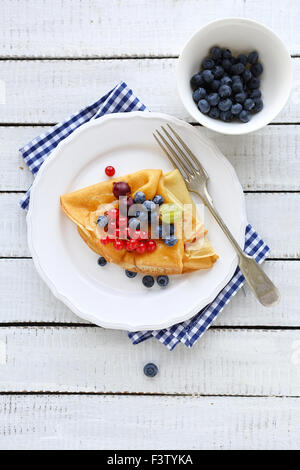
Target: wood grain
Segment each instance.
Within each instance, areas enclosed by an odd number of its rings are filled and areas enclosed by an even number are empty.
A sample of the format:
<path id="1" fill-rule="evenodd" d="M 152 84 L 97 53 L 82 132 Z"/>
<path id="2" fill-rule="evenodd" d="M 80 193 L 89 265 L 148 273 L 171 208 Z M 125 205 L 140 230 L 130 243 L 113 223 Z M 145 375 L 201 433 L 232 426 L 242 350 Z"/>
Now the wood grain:
<path id="1" fill-rule="evenodd" d="M 300 422 L 299 399 L 261 398 L 201 397 L 104 396 L 0 396 L 0 449 L 130 449 L 183 449 L 213 449 L 217 450 L 232 449 L 274 449 L 278 450 L 299 449 Z"/>
<path id="2" fill-rule="evenodd" d="M 1 259 L 0 264 L 0 323 L 4 324 L 19 323 L 87 323 L 74 314 L 63 304 L 53 296 L 48 288 L 38 275 L 31 259 Z M 269 309 L 264 308 L 257 302 L 247 286 L 235 296 L 215 322 L 214 326 L 267 326 L 300 327 L 300 321 L 298 301 L 298 292 L 300 281 L 300 261 L 267 261 L 264 266 L 265 270 L 278 287 L 281 293 L 281 300 L 279 304 Z"/>
<path id="3" fill-rule="evenodd" d="M 246 196 L 246 207 L 249 221 L 261 235 L 272 249 L 270 256 L 274 258 L 299 258 L 300 221 L 298 216 L 300 209 L 300 193 L 248 193 Z M 18 202 L 22 195 L 13 193 L 2 193 L 0 196 L 1 216 L 0 221 L 0 257 L 31 256 L 27 246 L 26 233 L 26 214 L 19 208 Z"/>
<path id="4" fill-rule="evenodd" d="M 241 0 L 219 0 L 215 2 L 207 0 L 191 0 L 187 1 L 169 0 L 128 0 L 124 2 L 117 0 L 74 0 L 70 1 L 54 0 L 28 0 L 24 2 L 10 0 L 2 4 L 2 25 L 0 37 L 0 56 L 5 57 L 109 57 L 178 55 L 183 45 L 194 31 L 198 30 L 202 25 L 219 17 L 247 17 L 258 21 L 273 29 L 283 40 L 293 54 L 300 53 L 299 18 L 299 9 L 296 1 L 290 0 L 283 2 L 276 0 L 264 0 L 263 4 L 258 0 L 245 1 Z"/>
<path id="5" fill-rule="evenodd" d="M 203 133 L 215 142 L 233 165 L 245 190 L 300 190 L 300 161 L 299 157 L 300 149 L 300 134 L 296 125 L 270 125 L 256 132 L 242 136 L 226 136 L 198 127 L 199 133 Z M 0 127 L 0 191 L 26 190 L 32 182 L 33 178 L 17 150 L 38 135 L 46 131 L 49 127 L 34 126 L 18 127 L 11 126 L 5 127 Z"/>
<path id="6" fill-rule="evenodd" d="M 6 345 L 6 354 L 1 366 L 0 392 L 33 392 L 138 393 L 221 395 L 266 396 L 300 396 L 300 330 L 228 330 L 210 329 L 190 350 L 181 344 L 171 352 L 154 338 L 132 347 L 125 331 L 109 330 L 93 327 L 0 327 L 0 342 Z M 143 368 L 147 362 L 155 362 L 159 368 L 159 373 L 155 379 L 151 380 L 144 375 Z"/>
<path id="7" fill-rule="evenodd" d="M 95 60 L 89 61 L 77 60 L 73 61 L 67 60 L 5 61 L 1 61 L 1 79 L 6 83 L 6 104 L 0 106 L 0 123 L 28 123 L 41 124 L 59 122 L 78 110 L 97 100 L 115 86 L 119 81 L 125 80 L 134 92 L 151 110 L 170 114 L 183 119 L 191 121 L 190 117 L 181 103 L 176 88 L 176 59 L 124 59 L 122 60 Z M 300 114 L 298 86 L 300 75 L 300 59 L 293 59 L 295 86 L 288 103 L 274 121 L 278 123 L 300 123 Z"/>

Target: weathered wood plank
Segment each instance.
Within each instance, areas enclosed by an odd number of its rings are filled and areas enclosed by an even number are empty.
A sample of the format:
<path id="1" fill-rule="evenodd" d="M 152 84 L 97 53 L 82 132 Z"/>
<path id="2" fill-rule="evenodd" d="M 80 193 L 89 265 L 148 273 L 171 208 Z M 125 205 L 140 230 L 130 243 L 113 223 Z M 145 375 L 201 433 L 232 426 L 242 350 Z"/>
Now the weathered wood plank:
<path id="1" fill-rule="evenodd" d="M 155 339 L 150 339 L 137 346 L 131 345 L 125 332 L 91 327 L 6 327 L 0 329 L 0 341 L 2 345 L 0 392 L 70 392 L 133 393 L 194 394 L 211 395 L 300 396 L 300 330 L 228 330 L 210 329 L 194 346 L 191 351 L 181 344 L 171 353 Z M 159 366 L 159 373 L 155 379 L 149 380 L 143 373 L 143 365 L 152 361 Z"/>
<path id="2" fill-rule="evenodd" d="M 300 193 L 246 193 L 246 200 L 248 219 L 272 249 L 270 256 L 274 258 L 299 258 L 300 221 L 298 216 L 300 209 Z M 4 257 L 23 256 L 29 256 L 30 254 L 27 246 L 26 233 L 26 224 L 25 213 L 19 208 L 18 203 L 21 194 L 9 193 L 4 193 L 0 195 L 1 216 L 0 223 L 0 256 Z M 293 231 L 291 237 L 291 226 Z"/>
<path id="3" fill-rule="evenodd" d="M 222 450 L 231 449 L 266 450 L 277 449 L 288 450 L 299 449 L 300 417 L 299 398 L 258 398 L 202 397 L 100 396 L 46 396 L 0 396 L 0 448 L 17 450 L 48 449 L 134 449 L 207 449 Z"/>
<path id="4" fill-rule="evenodd" d="M 84 60 L 46 61 L 1 61 L 1 79 L 6 83 L 6 104 L 0 106 L 0 123 L 33 123 L 38 124 L 58 122 L 86 105 L 95 101 L 122 80 L 126 81 L 133 89 L 135 93 L 151 110 L 170 114 L 186 120 L 192 120 L 181 103 L 176 88 L 175 72 L 177 59 L 138 59 L 124 60 L 96 60 L 88 61 Z M 281 123 L 285 122 L 296 123 L 300 121 L 300 108 L 298 104 L 298 94 L 294 90 L 288 104 L 273 122 Z M 295 84 L 299 79 L 300 75 L 300 59 L 293 59 Z"/>
<path id="5" fill-rule="evenodd" d="M 240 0 L 218 0 L 218 2 L 191 0 L 187 1 L 167 0 L 150 0 L 131 0 L 124 2 L 116 0 L 75 0 L 71 2 L 58 0 L 32 0 L 24 2 L 11 0 L 2 4 L 2 25 L 0 37 L 0 56 L 6 57 L 89 57 L 163 55 L 177 55 L 190 35 L 206 23 L 220 17 L 246 17 L 254 19 L 272 28 L 285 42 L 292 53 L 300 53 L 300 40 L 298 24 L 299 12 L 297 2 L 290 0 L 281 3 L 276 0 L 265 0 L 263 4 L 258 0 L 247 2 Z"/>
<path id="6" fill-rule="evenodd" d="M 0 264 L 0 323 L 67 323 L 87 323 L 75 315 L 63 304 L 53 296 L 48 288 L 38 275 L 31 259 L 1 259 Z M 298 300 L 298 291 L 300 283 L 300 261 L 267 261 L 263 267 L 278 287 L 281 293 L 281 302 L 270 309 L 264 308 L 257 302 L 247 286 L 238 293 L 215 322 L 214 326 L 285 326 L 300 327 L 300 320 Z"/>
<path id="7" fill-rule="evenodd" d="M 299 157 L 300 149 L 300 135 L 298 126 L 273 125 L 268 126 L 257 132 L 243 136 L 227 136 L 213 132 L 203 128 L 198 128 L 200 133 L 203 133 L 215 142 L 233 165 L 245 190 L 300 190 L 300 161 Z M 49 128 L 40 126 L 26 127 L 0 127 L 0 190 L 26 190 L 31 183 L 33 178 L 19 155 L 18 148 Z"/>

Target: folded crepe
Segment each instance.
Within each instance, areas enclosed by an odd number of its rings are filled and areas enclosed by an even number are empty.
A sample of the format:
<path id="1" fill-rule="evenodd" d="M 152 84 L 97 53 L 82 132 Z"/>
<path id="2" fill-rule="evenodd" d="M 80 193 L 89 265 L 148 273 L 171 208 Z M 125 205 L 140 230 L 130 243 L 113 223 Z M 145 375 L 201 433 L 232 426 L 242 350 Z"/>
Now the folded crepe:
<path id="1" fill-rule="evenodd" d="M 119 265 L 124 269 L 154 275 L 164 275 L 179 274 L 197 270 L 211 268 L 218 258 L 212 246 L 206 237 L 207 232 L 197 213 L 196 209 L 180 173 L 177 169 L 163 174 L 161 170 L 149 169 L 101 182 L 74 192 L 62 195 L 60 199 L 62 208 L 65 213 L 77 226 L 79 234 L 89 247 L 108 261 Z M 169 247 L 160 239 L 155 239 L 158 248 L 153 252 L 140 254 L 136 252 L 128 252 L 125 248 L 117 251 L 111 242 L 105 245 L 100 243 L 101 234 L 97 225 L 97 219 L 109 209 L 118 207 L 118 202 L 113 193 L 113 184 L 120 181 L 128 183 L 131 189 L 132 198 L 138 190 L 145 193 L 146 199 L 152 200 L 155 195 L 160 194 L 164 199 L 164 203 L 172 203 L 180 208 L 182 215 L 179 220 L 175 221 L 176 235 L 182 233 L 175 246 Z"/>

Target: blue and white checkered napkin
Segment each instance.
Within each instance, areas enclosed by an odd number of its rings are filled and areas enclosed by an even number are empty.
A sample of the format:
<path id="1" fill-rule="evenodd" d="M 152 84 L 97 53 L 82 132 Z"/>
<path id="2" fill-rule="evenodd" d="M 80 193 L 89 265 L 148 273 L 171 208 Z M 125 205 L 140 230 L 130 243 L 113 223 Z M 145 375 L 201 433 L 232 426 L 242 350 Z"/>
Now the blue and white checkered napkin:
<path id="1" fill-rule="evenodd" d="M 39 136 L 19 150 L 32 173 L 36 174 L 44 161 L 62 140 L 68 136 L 76 129 L 92 119 L 96 119 L 106 114 L 121 112 L 140 111 L 148 111 L 145 105 L 141 103 L 125 83 L 121 82 L 107 94 L 91 105 L 81 110 L 55 126 L 49 131 Z M 243 285 L 245 280 L 238 267 L 231 280 L 210 305 L 207 306 L 191 319 L 164 330 L 131 332 L 127 333 L 133 344 L 137 344 L 151 337 L 155 337 L 171 350 L 180 342 L 190 347 L 202 336 L 230 300 Z M 269 248 L 249 224 L 246 228 L 245 241 L 245 252 L 254 257 L 259 264 L 264 260 Z M 30 194 L 30 188 L 20 203 L 22 209 L 28 209 Z"/>

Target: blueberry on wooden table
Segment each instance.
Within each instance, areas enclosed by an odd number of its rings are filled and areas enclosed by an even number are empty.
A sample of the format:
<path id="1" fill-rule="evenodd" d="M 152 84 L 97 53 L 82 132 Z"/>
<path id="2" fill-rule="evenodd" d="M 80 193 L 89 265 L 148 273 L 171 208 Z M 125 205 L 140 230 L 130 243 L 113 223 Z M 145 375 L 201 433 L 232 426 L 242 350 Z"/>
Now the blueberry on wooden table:
<path id="1" fill-rule="evenodd" d="M 144 367 L 143 372 L 144 370 L 144 374 L 148 377 L 152 377 L 151 378 L 156 376 L 158 372 L 158 367 L 153 363 L 147 363 Z"/>

